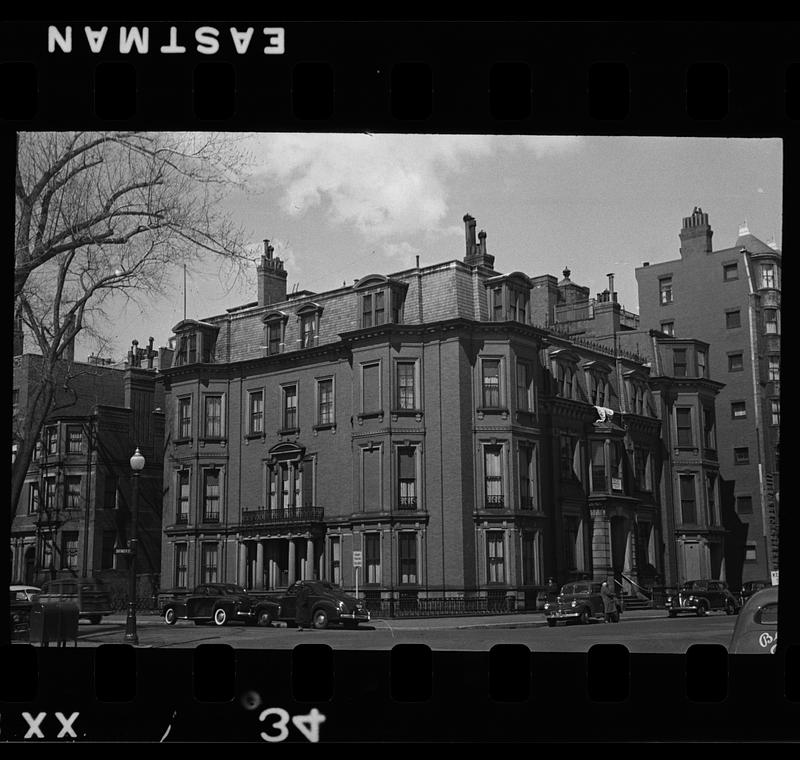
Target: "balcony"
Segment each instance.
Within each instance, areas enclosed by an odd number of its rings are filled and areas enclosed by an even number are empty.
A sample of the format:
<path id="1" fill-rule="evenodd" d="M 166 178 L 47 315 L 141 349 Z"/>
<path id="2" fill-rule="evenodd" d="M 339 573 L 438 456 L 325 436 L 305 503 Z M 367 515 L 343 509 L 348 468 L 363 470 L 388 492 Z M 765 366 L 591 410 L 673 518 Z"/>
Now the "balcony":
<path id="1" fill-rule="evenodd" d="M 417 509 L 417 498 L 414 496 L 400 496 L 399 499 L 399 503 L 398 505 L 400 510 L 412 510 L 412 511 Z"/>
<path id="2" fill-rule="evenodd" d="M 320 507 L 288 507 L 290 508 L 250 510 L 243 510 L 241 524 L 247 526 L 290 524 L 301 524 L 319 522 L 323 522 L 324 509 Z"/>

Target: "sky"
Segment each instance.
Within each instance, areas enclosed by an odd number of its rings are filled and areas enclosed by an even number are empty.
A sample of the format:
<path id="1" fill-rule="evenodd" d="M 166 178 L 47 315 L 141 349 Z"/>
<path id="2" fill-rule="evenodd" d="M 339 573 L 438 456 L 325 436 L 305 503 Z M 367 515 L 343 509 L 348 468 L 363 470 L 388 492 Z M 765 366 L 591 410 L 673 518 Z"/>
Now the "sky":
<path id="1" fill-rule="evenodd" d="M 781 247 L 782 213 L 782 143 L 780 139 L 742 138 L 353 134 L 263 134 L 247 136 L 245 143 L 252 165 L 244 190 L 231 193 L 225 200 L 226 211 L 243 227 L 254 257 L 259 257 L 267 237 L 288 271 L 288 288 L 324 292 L 372 273 L 389 274 L 413 267 L 419 255 L 421 267 L 465 256 L 463 215 L 470 213 L 487 235 L 487 248 L 500 272 L 522 271 L 531 276 L 550 274 L 561 280 L 564 267 L 571 269 L 571 279 L 596 294 L 606 288 L 611 271 L 620 304 L 638 313 L 635 267 L 678 258 L 681 222 L 697 205 L 709 215 L 715 250 L 733 246 L 742 223 L 765 244 L 773 240 Z M 183 271 L 175 268 L 172 296 L 110 306 L 105 332 L 110 340 L 102 355 L 121 360 L 135 337 L 143 346 L 152 335 L 156 346 L 166 346 L 174 325 L 183 319 Z M 219 262 L 210 259 L 186 270 L 187 318 L 204 319 L 257 299 L 255 264 L 249 276 L 233 281 L 220 275 Z M 96 343 L 77 341 L 75 358 L 80 361 L 99 350 Z"/>

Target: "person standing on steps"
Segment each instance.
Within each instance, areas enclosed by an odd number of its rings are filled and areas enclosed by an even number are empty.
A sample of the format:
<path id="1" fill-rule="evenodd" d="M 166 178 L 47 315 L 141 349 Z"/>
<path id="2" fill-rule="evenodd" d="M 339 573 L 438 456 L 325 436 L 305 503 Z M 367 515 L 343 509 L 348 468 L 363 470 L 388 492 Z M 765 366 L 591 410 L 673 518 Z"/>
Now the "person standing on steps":
<path id="1" fill-rule="evenodd" d="M 295 617 L 298 630 L 302 631 L 306 628 L 311 628 L 310 604 L 308 599 L 309 593 L 308 587 L 301 582 L 298 586 L 296 594 L 296 608 Z"/>

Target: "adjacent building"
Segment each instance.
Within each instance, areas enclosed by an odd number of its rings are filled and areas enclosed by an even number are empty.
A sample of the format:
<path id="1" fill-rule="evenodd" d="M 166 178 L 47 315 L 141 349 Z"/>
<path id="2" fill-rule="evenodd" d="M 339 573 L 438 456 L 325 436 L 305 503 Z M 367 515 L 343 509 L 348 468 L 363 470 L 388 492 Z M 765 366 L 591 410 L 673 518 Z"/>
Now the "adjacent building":
<path id="1" fill-rule="evenodd" d="M 675 347 L 691 367 L 691 349 L 681 354 L 679 346 L 684 338 L 696 338 L 711 346 L 704 360 L 711 377 L 725 384 L 717 397 L 717 452 L 719 468 L 718 497 L 724 532 L 724 550 L 727 579 L 732 587 L 738 587 L 742 581 L 765 578 L 778 568 L 778 450 L 780 425 L 781 319 L 781 250 L 754 237 L 744 224 L 733 246 L 713 251 L 709 215 L 697 207 L 682 223 L 679 258 L 655 264 L 645 263 L 635 271 L 638 283 L 641 327 L 673 337 Z"/>
<path id="2" fill-rule="evenodd" d="M 147 463 L 139 479 L 138 568 L 140 573 L 157 575 L 160 569 L 161 531 L 161 478 L 163 470 L 163 387 L 156 382 L 157 364 L 151 342 L 147 349 L 139 349 L 135 340 L 126 362 L 118 366 L 93 358 L 86 362 L 64 360 L 58 365 L 59 391 L 36 446 L 20 501 L 15 506 L 10 532 L 12 581 L 38 585 L 50 578 L 96 576 L 127 568 L 126 559 L 115 551 L 127 546 L 131 481 L 130 457 L 138 446 Z M 12 458 L 16 451 L 15 436 L 26 405 L 35 401 L 43 360 L 39 355 L 21 353 L 14 357 Z M 15 347 L 22 352 L 21 336 L 16 336 Z"/>
<path id="3" fill-rule="evenodd" d="M 705 559 L 693 566 L 716 577 L 723 572 L 718 514 L 695 504 L 700 519 L 690 519 L 688 497 L 681 505 L 688 520 L 676 524 L 675 490 L 684 471 L 694 473 L 696 493 L 718 467 L 707 446 L 670 470 L 671 438 L 664 439 L 664 409 L 692 407 L 695 420 L 713 408 L 719 384 L 694 371 L 705 342 L 684 342 L 694 361 L 692 373 L 673 383 L 674 372 L 654 371 L 654 350 L 661 356 L 665 337 L 643 340 L 644 352 L 613 337 L 638 327 L 637 317 L 621 310 L 611 287 L 596 302 L 568 278 L 499 272 L 473 217 L 465 216 L 465 257 L 387 275 L 370 273 L 351 285 L 320 293 L 286 291 L 287 272 L 267 240 L 258 270 L 258 300 L 202 320 L 185 319 L 174 327 L 174 361 L 158 373 L 164 384 L 165 433 L 162 586 L 188 588 L 199 582 L 234 581 L 253 589 L 280 589 L 301 578 L 323 578 L 351 589 L 357 584 L 369 602 L 411 603 L 428 598 L 506 600 L 530 606 L 547 578 L 612 577 L 629 593 L 657 582 L 677 582 L 679 561 L 672 545 L 678 527 L 689 526 L 708 541 Z M 580 319 L 589 320 L 607 340 L 581 335 Z"/>

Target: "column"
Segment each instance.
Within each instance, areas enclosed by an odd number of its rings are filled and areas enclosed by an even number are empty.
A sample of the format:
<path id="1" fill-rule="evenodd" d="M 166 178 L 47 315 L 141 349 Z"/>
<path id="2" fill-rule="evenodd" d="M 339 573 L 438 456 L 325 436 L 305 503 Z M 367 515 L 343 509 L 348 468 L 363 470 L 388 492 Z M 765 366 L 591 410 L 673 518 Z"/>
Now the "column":
<path id="1" fill-rule="evenodd" d="M 604 509 L 590 510 L 592 525 L 592 577 L 594 581 L 605 581 L 612 573 L 610 535 L 610 524 Z"/>
<path id="2" fill-rule="evenodd" d="M 290 586 L 296 581 L 296 571 L 295 567 L 296 563 L 296 546 L 293 538 L 289 538 L 288 555 L 288 585 Z"/>
<path id="3" fill-rule="evenodd" d="M 247 543 L 242 539 L 238 544 L 238 584 L 244 587 L 247 587 Z"/>
<path id="4" fill-rule="evenodd" d="M 314 556 L 314 542 L 312 537 L 308 536 L 306 543 L 306 556 L 304 568 L 304 578 L 309 579 L 313 578 Z"/>
<path id="5" fill-rule="evenodd" d="M 259 539 L 256 543 L 256 569 L 253 587 L 259 590 L 263 590 L 264 586 L 263 568 L 264 566 L 264 548 L 263 541 Z"/>
<path id="6" fill-rule="evenodd" d="M 638 578 L 633 578 L 633 572 L 635 557 L 635 550 L 633 538 L 633 528 L 626 526 L 626 537 L 625 552 L 623 568 L 623 572 L 626 577 L 638 582 Z M 629 593 L 633 593 L 632 584 L 623 577 L 623 589 Z"/>
<path id="7" fill-rule="evenodd" d="M 277 561 L 275 557 L 275 547 L 276 545 L 274 540 L 270 540 L 268 543 L 268 553 L 269 557 L 268 562 L 268 581 L 270 589 L 276 589 L 278 586 L 278 574 L 279 570 Z"/>

